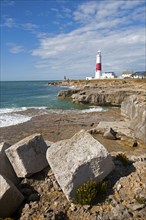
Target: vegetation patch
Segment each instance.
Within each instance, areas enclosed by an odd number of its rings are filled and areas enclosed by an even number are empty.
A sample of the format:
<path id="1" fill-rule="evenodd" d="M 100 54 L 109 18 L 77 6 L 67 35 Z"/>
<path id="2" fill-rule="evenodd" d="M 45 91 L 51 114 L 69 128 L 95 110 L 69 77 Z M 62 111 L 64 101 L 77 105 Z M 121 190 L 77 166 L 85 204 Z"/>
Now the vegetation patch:
<path id="1" fill-rule="evenodd" d="M 140 204 L 146 204 L 146 198 L 137 196 L 136 198 L 135 196 L 135 200 Z"/>
<path id="2" fill-rule="evenodd" d="M 76 196 L 74 200 L 75 205 L 76 204 L 87 205 L 92 205 L 97 197 L 97 196 L 101 196 L 100 197 L 106 194 L 108 186 L 108 183 L 106 181 L 102 181 L 97 184 L 95 180 L 89 179 L 91 180 L 89 180 L 77 189 Z"/>

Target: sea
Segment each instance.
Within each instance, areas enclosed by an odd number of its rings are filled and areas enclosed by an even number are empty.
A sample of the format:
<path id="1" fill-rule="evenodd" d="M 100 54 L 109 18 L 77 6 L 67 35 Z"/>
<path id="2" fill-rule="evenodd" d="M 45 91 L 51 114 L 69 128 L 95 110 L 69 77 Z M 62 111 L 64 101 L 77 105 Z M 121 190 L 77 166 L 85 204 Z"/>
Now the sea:
<path id="1" fill-rule="evenodd" d="M 100 107 L 91 106 L 85 105 L 81 105 L 72 103 L 70 99 L 58 99 L 58 92 L 63 90 L 73 89 L 69 87 L 63 87 L 48 85 L 48 82 L 52 81 L 0 81 L 0 127 L 6 127 L 14 125 L 28 121 L 34 116 L 43 114 L 47 114 L 51 111 L 59 112 L 60 109 L 65 111 L 72 110 L 76 110 L 84 112 L 100 111 L 104 111 L 104 109 Z M 32 113 L 27 114 L 28 110 Z"/>

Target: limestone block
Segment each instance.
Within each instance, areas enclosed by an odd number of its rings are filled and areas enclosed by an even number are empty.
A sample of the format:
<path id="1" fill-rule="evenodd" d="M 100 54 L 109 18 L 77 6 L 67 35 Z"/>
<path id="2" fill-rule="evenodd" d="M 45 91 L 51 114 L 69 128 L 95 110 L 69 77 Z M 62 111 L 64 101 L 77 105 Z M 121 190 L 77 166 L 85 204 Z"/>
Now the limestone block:
<path id="1" fill-rule="evenodd" d="M 22 203 L 24 198 L 22 194 L 20 193 L 16 187 L 11 181 L 4 177 L 5 176 L 0 175 L 0 218 L 3 218 L 10 217 L 16 210 L 21 204 Z"/>
<path id="2" fill-rule="evenodd" d="M 1 143 L 0 144 L 0 174 L 7 177 L 10 180 L 15 184 L 18 184 L 20 180 L 17 176 L 16 173 L 15 173 L 13 168 L 5 153 L 5 150 L 9 148 L 11 146 L 7 143 L 3 142 Z"/>
<path id="3" fill-rule="evenodd" d="M 46 159 L 46 152 L 48 147 L 47 146 L 43 138 L 40 134 L 34 134 L 24 139 L 13 145 L 5 151 L 7 156 L 9 159 L 18 177 L 26 177 L 31 176 L 31 175 L 40 171 L 45 168 L 48 164 L 47 160 Z"/>
<path id="4" fill-rule="evenodd" d="M 75 196 L 77 188 L 90 179 L 94 179 L 98 182 L 106 177 L 114 168 L 114 164 L 113 164 L 111 155 L 107 151 L 103 145 L 92 137 L 87 131 L 81 130 L 80 132 L 74 135 L 71 139 L 65 140 L 60 141 L 53 144 L 48 148 L 46 156 L 49 164 L 60 186 L 64 192 L 68 200 L 73 199 Z"/>

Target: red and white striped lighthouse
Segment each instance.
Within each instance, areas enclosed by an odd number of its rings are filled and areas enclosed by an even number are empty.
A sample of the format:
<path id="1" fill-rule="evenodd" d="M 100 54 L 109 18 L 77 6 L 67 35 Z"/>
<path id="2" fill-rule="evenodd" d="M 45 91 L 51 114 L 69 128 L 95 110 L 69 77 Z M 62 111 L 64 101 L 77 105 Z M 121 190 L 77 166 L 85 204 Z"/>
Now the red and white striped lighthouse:
<path id="1" fill-rule="evenodd" d="M 95 78 L 98 79 L 101 77 L 101 51 L 98 51 L 96 57 L 96 67 Z"/>

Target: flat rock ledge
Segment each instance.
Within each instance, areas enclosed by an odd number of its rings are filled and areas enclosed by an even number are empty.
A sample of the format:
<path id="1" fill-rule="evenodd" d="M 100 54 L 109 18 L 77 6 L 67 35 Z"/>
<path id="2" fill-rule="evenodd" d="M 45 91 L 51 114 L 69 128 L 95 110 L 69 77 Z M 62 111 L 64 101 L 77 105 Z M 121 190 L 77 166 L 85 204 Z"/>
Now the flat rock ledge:
<path id="1" fill-rule="evenodd" d="M 87 180 L 92 179 L 98 182 L 105 178 L 114 168 L 114 165 L 111 156 L 102 144 L 93 138 L 87 131 L 81 130 L 80 132 L 74 135 L 71 139 L 60 141 L 56 143 L 52 144 L 50 148 L 48 148 L 46 157 L 51 168 L 59 184 L 66 196 L 68 200 L 74 199 L 76 194 L 76 190 L 86 182 Z"/>

